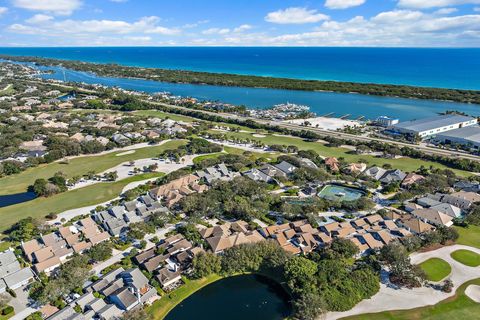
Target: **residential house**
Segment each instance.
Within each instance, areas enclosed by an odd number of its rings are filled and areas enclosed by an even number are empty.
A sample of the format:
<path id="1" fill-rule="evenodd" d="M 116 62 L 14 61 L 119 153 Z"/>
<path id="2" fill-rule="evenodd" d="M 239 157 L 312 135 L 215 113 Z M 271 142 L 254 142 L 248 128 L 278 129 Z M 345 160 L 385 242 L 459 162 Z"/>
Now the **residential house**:
<path id="1" fill-rule="evenodd" d="M 421 175 L 414 173 L 408 173 L 403 180 L 400 187 L 407 188 L 424 180 L 425 180 L 425 177 Z"/>
<path id="2" fill-rule="evenodd" d="M 445 226 L 449 227 L 449 226 L 453 225 L 453 217 L 439 211 L 431 208 L 426 208 L 428 209 L 424 209 L 414 210 L 411 214 L 419 219 L 421 219 L 425 222 L 427 222 L 434 225 L 441 226 Z"/>
<path id="3" fill-rule="evenodd" d="M 338 172 L 340 169 L 340 164 L 337 158 L 333 157 L 332 157 L 325 158 L 325 164 L 330 171 L 334 172 Z"/>
<path id="4" fill-rule="evenodd" d="M 475 203 L 480 202 L 480 196 L 479 194 L 474 192 L 458 191 L 451 194 L 447 194 L 442 197 L 441 202 L 448 203 L 458 207 L 462 209 L 463 210 L 465 210 L 469 208 Z"/>
<path id="5" fill-rule="evenodd" d="M 394 170 L 390 170 L 385 173 L 379 180 L 381 183 L 385 184 L 389 184 L 395 182 L 401 182 L 405 179 L 406 175 L 405 173 L 400 170 L 396 169 Z"/>

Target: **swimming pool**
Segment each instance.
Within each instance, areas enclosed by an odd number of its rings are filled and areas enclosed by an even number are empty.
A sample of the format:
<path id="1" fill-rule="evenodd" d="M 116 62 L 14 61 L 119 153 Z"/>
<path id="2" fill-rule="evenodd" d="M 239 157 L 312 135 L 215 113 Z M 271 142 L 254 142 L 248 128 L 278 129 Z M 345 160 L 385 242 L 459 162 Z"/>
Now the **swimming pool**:
<path id="1" fill-rule="evenodd" d="M 354 201 L 366 194 L 363 191 L 356 189 L 348 187 L 337 185 L 330 184 L 325 186 L 318 194 L 319 197 L 329 200 L 336 201 Z"/>

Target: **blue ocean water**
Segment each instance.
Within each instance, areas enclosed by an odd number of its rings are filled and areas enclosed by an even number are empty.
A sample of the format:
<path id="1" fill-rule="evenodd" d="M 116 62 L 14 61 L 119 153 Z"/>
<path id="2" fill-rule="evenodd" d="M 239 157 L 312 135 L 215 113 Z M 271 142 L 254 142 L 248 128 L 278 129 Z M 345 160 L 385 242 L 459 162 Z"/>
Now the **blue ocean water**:
<path id="1" fill-rule="evenodd" d="M 127 47 L 78 47 L 60 48 L 0 48 L 0 54 L 37 56 L 102 63 L 114 63 L 135 66 L 190 70 L 307 79 L 346 81 L 369 83 L 404 84 L 408 85 L 480 90 L 480 49 L 404 48 L 354 48 L 318 47 L 313 48 L 293 47 Z"/>
<path id="2" fill-rule="evenodd" d="M 439 101 L 370 96 L 357 94 L 346 94 L 327 92 L 316 92 L 254 88 L 231 87 L 204 85 L 180 84 L 153 81 L 136 79 L 100 77 L 90 73 L 75 71 L 56 67 L 53 74 L 44 74 L 43 78 L 62 80 L 66 79 L 68 81 L 102 85 L 152 93 L 166 91 L 179 96 L 192 97 L 202 100 L 219 101 L 239 105 L 244 105 L 251 108 L 267 108 L 277 104 L 288 102 L 310 106 L 311 111 L 319 115 L 331 114 L 335 117 L 341 117 L 348 114 L 352 118 L 364 117 L 368 119 L 374 119 L 381 115 L 385 115 L 403 120 L 417 119 L 431 116 L 449 110 L 455 110 L 476 116 L 480 116 L 480 106 L 478 105 Z"/>

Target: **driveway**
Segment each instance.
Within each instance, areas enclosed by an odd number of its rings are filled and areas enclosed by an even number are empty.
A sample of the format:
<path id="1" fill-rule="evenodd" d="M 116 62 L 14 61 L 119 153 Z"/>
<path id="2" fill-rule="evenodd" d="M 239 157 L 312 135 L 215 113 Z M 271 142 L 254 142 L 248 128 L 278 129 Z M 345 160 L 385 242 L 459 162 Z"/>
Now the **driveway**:
<path id="1" fill-rule="evenodd" d="M 450 264 L 452 268 L 452 272 L 449 277 L 452 281 L 454 286 L 451 293 L 446 293 L 430 288 L 424 287 L 412 289 L 405 289 L 407 288 L 398 289 L 387 286 L 385 283 L 381 283 L 379 292 L 370 299 L 364 300 L 358 304 L 351 310 L 344 312 L 332 312 L 327 314 L 326 320 L 333 320 L 349 316 L 367 313 L 374 313 L 392 310 L 406 310 L 436 304 L 445 299 L 454 295 L 459 286 L 466 282 L 480 277 L 480 267 L 468 267 L 452 259 L 449 255 L 453 252 L 460 249 L 466 249 L 480 254 L 480 249 L 462 245 L 454 245 L 423 253 L 414 253 L 410 256 L 412 264 L 418 264 L 431 258 L 441 258 Z"/>

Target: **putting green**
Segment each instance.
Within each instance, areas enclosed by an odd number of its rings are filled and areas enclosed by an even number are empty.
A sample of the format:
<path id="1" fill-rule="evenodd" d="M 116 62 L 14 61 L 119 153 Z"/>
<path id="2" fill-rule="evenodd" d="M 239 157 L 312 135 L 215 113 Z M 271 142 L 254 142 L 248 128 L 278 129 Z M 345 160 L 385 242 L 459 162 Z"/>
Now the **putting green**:
<path id="1" fill-rule="evenodd" d="M 428 280 L 436 282 L 440 281 L 447 277 L 451 272 L 451 266 L 445 261 L 439 258 L 432 258 L 425 261 L 420 264 L 421 269 L 424 271 Z"/>
<path id="2" fill-rule="evenodd" d="M 462 250 L 458 250 L 451 253 L 451 257 L 458 262 L 459 262 L 467 266 L 473 267 L 477 267 L 480 266 L 480 255 L 474 252 L 469 250 L 461 249 Z"/>

